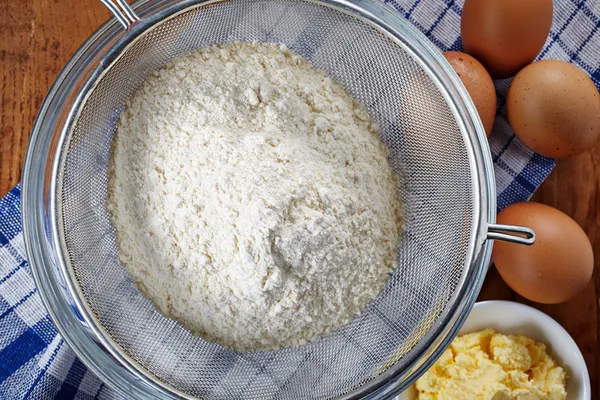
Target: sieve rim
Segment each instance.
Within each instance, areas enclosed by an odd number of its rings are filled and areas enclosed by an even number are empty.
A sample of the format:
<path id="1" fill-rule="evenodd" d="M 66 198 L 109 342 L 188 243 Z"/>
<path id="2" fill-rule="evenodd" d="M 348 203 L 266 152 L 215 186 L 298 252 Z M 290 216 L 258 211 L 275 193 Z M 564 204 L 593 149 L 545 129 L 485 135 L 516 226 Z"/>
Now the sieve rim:
<path id="1" fill-rule="evenodd" d="M 435 47 L 419 32 L 385 6 L 368 0 L 355 4 L 345 0 L 310 1 L 324 6 L 333 4 L 362 13 L 367 12 L 376 22 L 377 27 L 387 26 L 392 32 L 405 34 L 404 47 L 407 51 L 409 44 L 422 54 L 413 56 L 432 75 L 438 74 L 443 95 L 448 97 L 449 105 L 456 106 L 455 117 L 459 123 L 470 155 L 469 160 L 474 178 L 473 189 L 475 207 L 468 254 L 465 260 L 466 267 L 461 288 L 453 297 L 462 301 L 451 301 L 444 314 L 411 351 L 395 365 L 372 382 L 362 386 L 343 398 L 356 398 L 366 394 L 391 396 L 405 388 L 437 358 L 456 334 L 474 302 L 484 277 L 490 254 L 491 243 L 485 241 L 488 223 L 495 222 L 495 189 L 491 159 L 485 135 L 472 103 L 460 81 Z M 36 172 L 32 162 L 36 144 L 42 135 L 41 118 L 46 117 L 48 106 L 56 94 L 56 86 L 62 84 L 75 63 L 81 60 L 83 53 L 91 47 L 101 34 L 116 26 L 116 20 L 112 19 L 97 31 L 76 54 L 67 65 L 57 80 L 44 103 L 33 130 L 31 144 L 27 154 L 24 173 L 23 196 L 23 217 L 27 251 L 37 285 L 47 309 L 56 308 L 56 295 L 44 280 L 45 268 L 52 267 L 47 261 L 39 263 L 39 252 L 49 251 L 34 238 L 43 232 L 43 220 L 30 202 L 40 201 L 39 191 L 35 194 L 35 185 L 30 182 L 30 175 Z M 161 390 L 165 383 L 161 381 L 158 388 L 154 379 L 148 381 L 146 376 L 123 360 L 120 353 L 114 351 L 121 348 L 98 329 L 97 322 L 86 313 L 77 289 L 73 290 L 73 282 L 66 278 L 70 300 L 78 306 L 88 330 L 87 334 L 93 339 L 99 340 L 119 363 L 133 373 L 133 377 L 170 398 L 171 394 Z M 171 17 L 178 13 L 219 0 L 206 1 L 188 0 L 177 5 L 169 7 L 135 26 L 120 42 L 109 50 L 107 61 L 114 62 L 110 57 L 147 30 L 165 20 L 165 15 Z M 106 367 L 97 364 L 89 349 L 85 346 L 75 346 L 68 341 L 76 342 L 55 311 L 50 313 L 59 330 L 86 364 L 94 365 L 93 370 L 106 381 L 114 383 L 124 394 L 130 395 L 119 382 L 103 373 Z M 57 252 L 46 254 L 49 260 L 58 257 L 59 268 L 70 270 L 61 259 L 61 242 L 56 225 L 58 219 L 52 218 L 52 243 Z M 52 199 L 57 193 L 55 184 L 58 180 L 53 180 L 50 190 L 51 213 L 55 211 L 56 202 Z M 143 0 L 135 5 L 136 10 L 148 3 Z M 59 171 L 60 156 L 55 162 L 55 172 Z M 428 65 L 421 59 L 425 55 L 430 57 Z M 95 72 L 87 83 L 99 78 Z M 81 100 L 86 95 L 82 91 Z M 66 139 L 62 133 L 61 140 Z"/>

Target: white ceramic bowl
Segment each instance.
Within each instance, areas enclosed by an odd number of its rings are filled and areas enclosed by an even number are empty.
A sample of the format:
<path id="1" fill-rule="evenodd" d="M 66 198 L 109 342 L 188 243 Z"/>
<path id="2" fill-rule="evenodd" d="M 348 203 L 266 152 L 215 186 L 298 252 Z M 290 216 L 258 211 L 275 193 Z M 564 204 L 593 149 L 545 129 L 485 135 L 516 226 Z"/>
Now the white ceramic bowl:
<path id="1" fill-rule="evenodd" d="M 519 303 L 504 301 L 488 301 L 476 303 L 466 322 L 459 333 L 464 334 L 490 328 L 505 334 L 521 334 L 546 344 L 551 355 L 566 371 L 569 378 L 567 384 L 567 400 L 590 400 L 591 396 L 590 379 L 584 359 L 577 345 L 564 328 L 547 315 L 531 307 Z M 412 388 L 399 396 L 397 400 L 414 400 L 417 394 Z"/>

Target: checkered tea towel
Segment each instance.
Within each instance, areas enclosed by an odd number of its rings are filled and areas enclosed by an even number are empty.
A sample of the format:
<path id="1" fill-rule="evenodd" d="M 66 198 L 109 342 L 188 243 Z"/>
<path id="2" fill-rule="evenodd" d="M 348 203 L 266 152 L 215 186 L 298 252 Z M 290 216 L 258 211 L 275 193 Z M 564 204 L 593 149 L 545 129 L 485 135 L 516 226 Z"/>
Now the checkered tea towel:
<path id="1" fill-rule="evenodd" d="M 75 356 L 58 334 L 45 311 L 33 281 L 24 250 L 20 211 L 20 186 L 16 186 L 0 203 L 0 399 L 116 399 L 120 396 L 93 375 Z M 550 36 L 539 58 L 560 59 L 577 64 L 591 76 L 596 85 L 600 85 L 600 0 L 555 0 L 554 19 Z M 510 80 L 497 81 L 497 90 L 500 100 L 500 111 L 490 142 L 495 168 L 499 210 L 510 203 L 528 199 L 553 168 L 555 161 L 530 152 L 522 146 L 512 133 L 504 116 L 504 99 Z M 442 50 L 461 50 L 462 46 L 459 35 L 462 0 L 388 0 L 384 1 L 422 31 Z"/>

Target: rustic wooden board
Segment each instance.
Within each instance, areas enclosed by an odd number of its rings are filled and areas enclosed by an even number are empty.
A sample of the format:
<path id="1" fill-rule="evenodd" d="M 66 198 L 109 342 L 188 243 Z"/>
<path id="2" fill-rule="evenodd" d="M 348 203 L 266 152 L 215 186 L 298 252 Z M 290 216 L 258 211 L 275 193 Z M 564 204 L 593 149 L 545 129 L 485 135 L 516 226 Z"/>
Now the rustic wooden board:
<path id="1" fill-rule="evenodd" d="M 20 181 L 22 164 L 29 134 L 36 114 L 51 84 L 70 56 L 97 27 L 108 18 L 109 14 L 98 0 L 5 0 L 0 3 L 0 76 L 2 80 L 0 107 L 0 197 L 6 193 Z M 600 363 L 598 337 L 600 333 L 598 294 L 600 287 L 600 244 L 600 144 L 591 152 L 569 160 L 559 162 L 556 169 L 536 194 L 534 199 L 558 208 L 570 215 L 585 229 L 595 247 L 596 271 L 593 281 L 583 293 L 568 303 L 549 306 L 532 304 L 558 320 L 573 336 L 584 354 L 592 378 L 593 398 L 597 398 L 599 393 Z M 507 287 L 493 268 L 489 274 L 479 299 L 505 299 L 526 302 Z"/>
<path id="2" fill-rule="evenodd" d="M 517 295 L 504 282 L 493 267 L 489 273 L 479 298 L 480 300 L 503 299 L 521 302 L 532 306 L 546 313 L 555 319 L 572 335 L 582 352 L 586 361 L 592 383 L 592 399 L 600 398 L 600 347 L 598 341 L 600 333 L 600 315 L 598 295 L 600 288 L 600 143 L 588 153 L 566 160 L 559 160 L 555 169 L 534 195 L 532 200 L 550 205 L 568 214 L 578 222 L 586 232 L 594 248 L 595 268 L 593 279 L 584 291 L 568 302 L 556 305 L 542 305 L 530 302 Z"/>

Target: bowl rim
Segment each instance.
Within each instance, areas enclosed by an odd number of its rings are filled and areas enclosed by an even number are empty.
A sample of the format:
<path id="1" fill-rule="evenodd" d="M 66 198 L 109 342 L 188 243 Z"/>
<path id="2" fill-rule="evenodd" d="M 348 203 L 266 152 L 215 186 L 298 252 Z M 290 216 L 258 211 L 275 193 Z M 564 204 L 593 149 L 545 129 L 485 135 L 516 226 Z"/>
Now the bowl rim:
<path id="1" fill-rule="evenodd" d="M 487 300 L 475 303 L 473 310 L 481 310 L 502 308 L 514 311 L 528 316 L 533 319 L 533 324 L 543 326 L 551 330 L 554 337 L 561 341 L 561 348 L 556 348 L 556 346 L 552 346 L 552 352 L 558 355 L 568 352 L 574 354 L 577 364 L 578 369 L 582 376 L 583 385 L 582 392 L 583 399 L 591 399 L 591 383 L 588 368 L 582 353 L 579 347 L 573 338 L 564 327 L 546 313 L 526 304 L 505 300 Z M 461 331 L 459 334 L 464 334 L 469 333 Z M 499 321 L 499 327 L 503 323 Z M 498 333 L 507 333 L 501 332 L 498 328 Z"/>
<path id="2" fill-rule="evenodd" d="M 368 385 L 362 386 L 346 397 L 355 398 L 366 396 L 393 396 L 408 386 L 433 364 L 458 332 L 475 301 L 484 279 L 491 251 L 491 242 L 486 240 L 487 224 L 495 222 L 496 202 L 494 178 L 491 155 L 484 131 L 473 104 L 460 80 L 435 46 L 391 8 L 374 0 L 361 0 L 354 2 L 347 0 L 301 0 L 326 5 L 335 5 L 343 9 L 360 12 L 387 29 L 402 36 L 405 49 L 419 55 L 416 60 L 439 81 L 440 88 L 455 113 L 465 139 L 466 146 L 471 155 L 475 208 L 467 261 L 465 266 L 464 283 L 454 296 L 459 299 L 419 342 L 410 358 L 402 361 L 406 369 L 392 368 Z M 173 392 L 161 387 L 135 371 L 125 362 L 108 349 L 91 321 L 77 315 L 76 300 L 65 298 L 64 290 L 68 283 L 56 281 L 52 269 L 57 260 L 46 235 L 53 236 L 44 218 L 44 182 L 43 169 L 51 147 L 52 123 L 56 123 L 50 114 L 60 108 L 65 99 L 69 83 L 77 77 L 77 73 L 85 68 L 83 64 L 103 50 L 107 35 L 126 37 L 113 17 L 98 29 L 82 46 L 69 61 L 53 85 L 40 110 L 33 129 L 23 172 L 22 208 L 25 243 L 33 274 L 44 304 L 62 336 L 91 370 L 124 394 L 150 398 L 173 398 Z M 203 5 L 207 0 L 188 0 L 155 13 L 166 1 L 153 3 L 149 0 L 140 0 L 133 5 L 136 11 L 149 15 L 148 20 L 171 9 L 173 13 L 180 12 L 183 6 Z M 133 28 L 139 32 L 144 31 L 144 20 Z M 120 42 L 110 48 L 122 47 L 124 40 Z"/>

